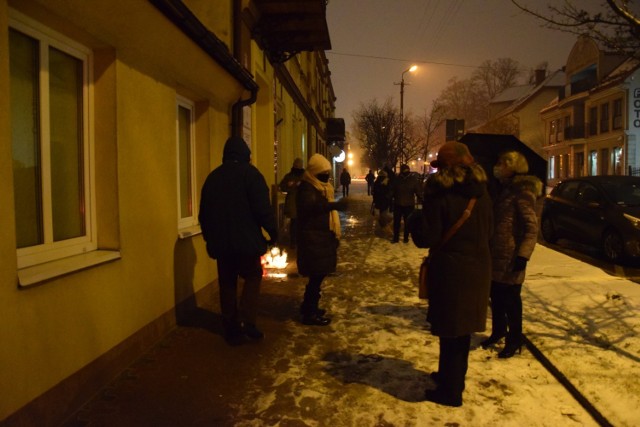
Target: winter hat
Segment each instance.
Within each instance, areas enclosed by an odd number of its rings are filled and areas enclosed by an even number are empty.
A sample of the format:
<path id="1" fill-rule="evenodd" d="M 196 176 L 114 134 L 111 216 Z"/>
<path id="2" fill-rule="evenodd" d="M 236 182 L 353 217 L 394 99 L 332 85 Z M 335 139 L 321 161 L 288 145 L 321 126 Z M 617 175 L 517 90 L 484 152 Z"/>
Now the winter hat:
<path id="1" fill-rule="evenodd" d="M 295 158 L 293 164 L 293 168 L 302 169 L 304 165 L 303 164 L 303 160 L 300 158 Z"/>
<path id="2" fill-rule="evenodd" d="M 331 171 L 331 163 L 322 155 L 318 153 L 312 155 L 308 162 L 307 170 L 312 176 L 316 176 L 322 173 Z"/>
<path id="3" fill-rule="evenodd" d="M 232 136 L 226 142 L 223 151 L 223 162 L 233 161 L 236 162 L 249 162 L 250 160 L 251 151 L 242 137 Z"/>
<path id="4" fill-rule="evenodd" d="M 408 171 L 406 172 L 410 171 L 410 167 L 406 164 L 402 164 L 400 168 L 400 169 L 401 172 Z"/>
<path id="5" fill-rule="evenodd" d="M 474 163 L 474 159 L 466 145 L 459 142 L 448 142 L 443 144 L 438 152 L 437 159 L 431 162 L 431 166 L 435 168 L 450 167 L 461 165 L 468 166 Z"/>

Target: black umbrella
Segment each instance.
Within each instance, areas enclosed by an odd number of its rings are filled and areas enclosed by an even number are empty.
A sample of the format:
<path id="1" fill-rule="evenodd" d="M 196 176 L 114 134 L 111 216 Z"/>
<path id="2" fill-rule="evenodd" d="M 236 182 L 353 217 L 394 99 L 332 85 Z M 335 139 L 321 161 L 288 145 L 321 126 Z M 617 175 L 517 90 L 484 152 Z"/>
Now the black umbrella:
<path id="1" fill-rule="evenodd" d="M 459 142 L 466 144 L 474 158 L 485 170 L 490 179 L 493 179 L 492 173 L 493 167 L 502 153 L 508 151 L 517 151 L 524 155 L 528 162 L 529 166 L 529 173 L 539 178 L 543 184 L 543 189 L 546 185 L 547 173 L 547 161 L 542 157 L 513 135 L 485 134 L 479 134 L 469 133 L 460 138 Z"/>

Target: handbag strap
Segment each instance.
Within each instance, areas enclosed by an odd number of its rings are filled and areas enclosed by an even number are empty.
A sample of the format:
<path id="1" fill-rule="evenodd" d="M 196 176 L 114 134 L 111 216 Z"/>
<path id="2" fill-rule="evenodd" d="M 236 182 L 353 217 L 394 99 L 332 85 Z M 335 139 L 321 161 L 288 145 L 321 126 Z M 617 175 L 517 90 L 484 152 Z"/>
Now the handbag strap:
<path id="1" fill-rule="evenodd" d="M 461 216 L 458 220 L 447 232 L 438 246 L 443 246 L 458 230 L 463 224 L 470 216 L 477 199 L 475 197 L 470 199 L 468 204 L 466 208 L 463 212 Z"/>

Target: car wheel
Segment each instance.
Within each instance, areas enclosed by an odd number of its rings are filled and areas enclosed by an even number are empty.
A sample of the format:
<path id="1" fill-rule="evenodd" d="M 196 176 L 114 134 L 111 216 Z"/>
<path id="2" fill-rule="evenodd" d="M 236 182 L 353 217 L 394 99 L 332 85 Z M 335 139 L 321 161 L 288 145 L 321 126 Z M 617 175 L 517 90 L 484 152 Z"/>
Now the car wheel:
<path id="1" fill-rule="evenodd" d="M 555 243 L 558 239 L 552 220 L 548 216 L 542 217 L 541 226 L 541 230 L 542 236 L 545 241 L 549 243 Z"/>
<path id="2" fill-rule="evenodd" d="M 624 243 L 622 238 L 619 233 L 613 230 L 607 230 L 604 234 L 602 242 L 602 248 L 603 254 L 607 260 L 612 262 L 616 262 L 622 259 L 624 254 Z"/>

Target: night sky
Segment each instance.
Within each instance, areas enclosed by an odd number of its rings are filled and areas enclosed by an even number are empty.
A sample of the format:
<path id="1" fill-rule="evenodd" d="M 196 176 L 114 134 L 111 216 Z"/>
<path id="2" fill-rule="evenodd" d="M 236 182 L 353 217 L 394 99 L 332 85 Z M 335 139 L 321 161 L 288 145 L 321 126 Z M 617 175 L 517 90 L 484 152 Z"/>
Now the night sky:
<path id="1" fill-rule="evenodd" d="M 415 63 L 419 66 L 417 73 L 405 73 L 404 111 L 422 117 L 453 76 L 463 79 L 469 77 L 476 66 L 489 59 L 510 58 L 517 60 L 528 77 L 528 71 L 544 61 L 548 62 L 550 72 L 563 67 L 576 39 L 575 35 L 542 27 L 539 20 L 522 12 L 508 0 L 330 0 L 327 7 L 327 18 L 332 46 L 327 56 L 336 98 L 336 117 L 344 118 L 349 131 L 352 112 L 362 104 L 376 98 L 381 105 L 389 96 L 399 107 L 400 99 L 400 82 L 403 71 Z M 535 0 L 520 1 L 545 13 L 547 2 Z M 579 0 L 583 4 L 599 5 L 602 0 Z"/>

